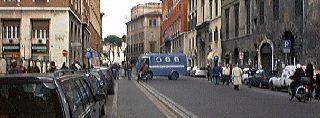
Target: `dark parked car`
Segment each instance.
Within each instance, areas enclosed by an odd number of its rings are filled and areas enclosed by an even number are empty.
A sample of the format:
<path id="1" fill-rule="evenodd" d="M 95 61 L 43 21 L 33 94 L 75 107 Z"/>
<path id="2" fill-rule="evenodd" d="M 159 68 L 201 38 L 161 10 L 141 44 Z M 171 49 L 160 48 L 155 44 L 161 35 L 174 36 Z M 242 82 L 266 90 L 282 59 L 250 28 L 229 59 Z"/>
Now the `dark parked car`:
<path id="1" fill-rule="evenodd" d="M 61 72 L 54 73 L 56 74 L 51 73 L 47 74 L 24 74 L 4 75 L 0 75 L 0 117 L 20 117 L 28 117 L 37 118 L 41 117 L 52 118 L 58 118 L 62 117 L 66 118 L 75 117 L 100 117 L 104 115 L 104 103 L 106 103 L 106 93 L 93 92 L 98 90 L 89 86 L 95 86 L 90 84 L 87 80 L 85 75 L 81 74 L 77 74 Z"/>
<path id="2" fill-rule="evenodd" d="M 278 74 L 278 72 L 276 71 L 258 70 L 257 70 L 253 77 L 251 81 L 251 85 L 254 86 L 259 86 L 261 88 L 270 86 L 269 85 L 269 79 L 272 77 L 276 77 Z"/>
<path id="3" fill-rule="evenodd" d="M 100 84 L 103 88 L 104 89 L 108 92 L 106 93 L 113 95 L 114 93 L 114 79 L 109 68 L 101 67 L 99 68 L 94 68 L 90 69 L 90 73 L 96 76 L 98 79 L 100 83 Z"/>

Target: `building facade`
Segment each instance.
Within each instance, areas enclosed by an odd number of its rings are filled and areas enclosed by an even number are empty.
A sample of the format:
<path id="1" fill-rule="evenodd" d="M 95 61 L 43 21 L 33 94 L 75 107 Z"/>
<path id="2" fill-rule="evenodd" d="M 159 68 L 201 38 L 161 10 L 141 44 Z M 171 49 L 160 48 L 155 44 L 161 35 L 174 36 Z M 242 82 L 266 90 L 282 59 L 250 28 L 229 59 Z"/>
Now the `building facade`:
<path id="1" fill-rule="evenodd" d="M 223 62 L 225 63 L 242 64 L 243 66 L 252 65 L 253 67 L 268 70 L 278 70 L 287 65 L 291 65 L 299 63 L 302 64 L 313 63 L 319 69 L 319 58 L 316 50 L 318 50 L 319 46 L 316 42 L 319 38 L 319 20 L 315 20 L 320 18 L 319 6 L 320 2 L 317 0 L 224 0 L 221 7 L 222 13 L 222 24 Z"/>
<path id="2" fill-rule="evenodd" d="M 130 21 L 126 23 L 127 27 L 127 50 L 126 55 L 128 59 L 127 60 L 132 62 L 130 63 L 136 63 L 136 62 L 141 54 L 149 52 L 154 53 L 159 53 L 160 51 L 160 38 L 161 24 L 162 4 L 160 3 L 147 3 L 145 4 L 137 5 L 131 9 L 131 19 Z"/>
<path id="3" fill-rule="evenodd" d="M 188 34 L 187 32 L 189 45 L 188 54 L 188 65 L 191 66 L 205 67 L 207 63 L 208 64 L 213 64 L 213 57 L 218 57 L 220 62 L 222 52 L 220 35 L 221 29 L 221 10 L 220 12 L 221 4 L 221 0 L 189 0 L 188 3 L 188 12 L 189 10 L 188 17 Z"/>
<path id="4" fill-rule="evenodd" d="M 84 0 L 58 0 L 54 1 L 44 0 L 5 0 L 0 2 L 0 17 L 1 21 L 0 25 L 1 29 L 1 56 L 4 58 L 9 58 L 44 61 L 54 61 L 59 68 L 64 61 L 68 64 L 78 61 L 84 63 L 88 62 L 83 58 L 83 51 L 88 48 L 92 48 L 91 42 L 98 40 L 99 41 L 101 40 L 101 20 L 100 7 L 92 6 L 90 5 L 100 3 L 99 0 L 94 1 Z M 62 56 L 63 49 L 68 52 L 66 56 Z M 95 15 L 91 12 L 96 12 L 96 17 Z M 100 23 L 96 23 L 95 21 L 99 21 Z"/>
<path id="5" fill-rule="evenodd" d="M 162 1 L 162 17 L 161 26 L 162 24 L 161 31 L 161 52 L 170 53 L 186 53 L 187 49 L 188 49 L 186 45 L 188 44 L 187 41 L 187 34 L 186 34 L 188 27 L 187 21 L 188 7 L 188 0 L 159 0 Z"/>

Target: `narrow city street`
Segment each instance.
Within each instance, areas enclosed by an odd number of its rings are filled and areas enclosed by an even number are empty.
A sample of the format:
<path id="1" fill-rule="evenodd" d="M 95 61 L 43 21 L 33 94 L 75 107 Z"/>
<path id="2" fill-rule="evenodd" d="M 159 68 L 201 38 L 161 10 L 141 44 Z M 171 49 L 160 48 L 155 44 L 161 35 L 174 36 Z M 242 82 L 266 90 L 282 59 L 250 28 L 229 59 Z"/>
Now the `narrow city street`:
<path id="1" fill-rule="evenodd" d="M 185 117 L 252 117 L 320 117 L 316 109 L 320 109 L 320 102 L 314 100 L 303 103 L 295 99 L 293 101 L 289 101 L 288 93 L 284 91 L 272 91 L 268 89 L 262 89 L 255 87 L 249 88 L 246 86 L 241 86 L 239 91 L 234 91 L 232 85 L 227 86 L 225 85 L 215 85 L 209 82 L 204 78 L 182 76 L 182 77 L 177 80 L 168 80 L 167 77 L 154 77 L 154 79 L 146 82 L 136 82 L 136 79 L 128 80 L 123 78 L 117 80 L 116 93 L 108 97 L 107 113 L 107 117 Z"/>

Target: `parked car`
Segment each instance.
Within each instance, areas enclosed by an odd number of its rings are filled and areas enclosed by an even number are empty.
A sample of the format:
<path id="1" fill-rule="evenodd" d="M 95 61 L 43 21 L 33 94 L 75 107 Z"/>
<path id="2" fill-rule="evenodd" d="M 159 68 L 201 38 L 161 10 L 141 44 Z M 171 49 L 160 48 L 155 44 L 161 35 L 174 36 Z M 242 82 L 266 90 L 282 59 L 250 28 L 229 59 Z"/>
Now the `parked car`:
<path id="1" fill-rule="evenodd" d="M 102 88 L 108 92 L 106 93 L 113 95 L 114 93 L 114 79 L 112 75 L 110 70 L 109 69 L 104 67 L 99 67 L 101 68 L 93 68 L 89 70 L 89 73 L 91 73 L 98 78 L 99 81 L 101 86 L 104 87 Z"/>
<path id="2" fill-rule="evenodd" d="M 61 72 L 64 74 L 58 72 L 54 74 L 53 73 L 41 74 L 22 74 L 4 75 L 0 75 L 0 117 L 31 117 L 35 118 L 42 117 L 62 117 L 66 118 L 75 117 L 100 117 L 104 115 L 104 105 L 106 102 L 106 93 L 102 93 L 92 92 L 98 90 L 90 87 L 85 75 L 81 74 L 77 74 Z"/>
<path id="3" fill-rule="evenodd" d="M 293 80 L 290 79 L 290 75 L 291 76 L 294 74 L 296 67 L 291 65 L 292 66 L 287 66 L 282 70 L 281 75 L 281 76 L 274 77 L 270 78 L 269 83 L 269 89 L 274 90 L 280 88 L 288 88 L 290 84 Z"/>
<path id="4" fill-rule="evenodd" d="M 200 76 L 205 77 L 207 75 L 207 71 L 206 68 L 202 67 L 194 67 L 191 72 L 191 76 L 193 77 Z"/>
<path id="5" fill-rule="evenodd" d="M 273 71 L 261 70 L 257 70 L 251 81 L 251 85 L 254 86 L 259 86 L 261 88 L 270 86 L 269 85 L 269 79 L 272 77 L 276 77 L 278 75 L 277 72 L 278 71 Z"/>

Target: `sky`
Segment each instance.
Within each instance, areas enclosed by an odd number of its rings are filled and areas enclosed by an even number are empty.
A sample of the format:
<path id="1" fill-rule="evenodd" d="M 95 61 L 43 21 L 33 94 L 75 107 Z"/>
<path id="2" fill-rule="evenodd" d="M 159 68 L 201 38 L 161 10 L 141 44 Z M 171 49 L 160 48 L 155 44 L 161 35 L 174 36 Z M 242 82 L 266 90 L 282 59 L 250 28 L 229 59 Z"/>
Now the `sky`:
<path id="1" fill-rule="evenodd" d="M 102 38 L 106 38 L 109 35 L 116 35 L 120 37 L 121 37 L 124 35 L 126 35 L 127 30 L 126 25 L 125 23 L 131 20 L 131 8 L 139 4 L 143 4 L 151 2 L 161 3 L 161 1 L 159 0 L 101 0 L 101 13 L 102 13 L 106 14 L 103 16 L 102 23 Z"/>

